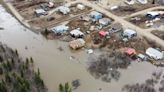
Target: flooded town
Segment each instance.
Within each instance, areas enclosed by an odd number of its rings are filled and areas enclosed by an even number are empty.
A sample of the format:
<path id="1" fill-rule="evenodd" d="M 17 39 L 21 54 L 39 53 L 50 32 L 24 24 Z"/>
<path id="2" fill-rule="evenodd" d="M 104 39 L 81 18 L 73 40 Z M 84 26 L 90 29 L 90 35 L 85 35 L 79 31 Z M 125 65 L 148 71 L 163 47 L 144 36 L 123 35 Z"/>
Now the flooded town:
<path id="1" fill-rule="evenodd" d="M 0 92 L 164 92 L 164 0 L 0 0 Z"/>

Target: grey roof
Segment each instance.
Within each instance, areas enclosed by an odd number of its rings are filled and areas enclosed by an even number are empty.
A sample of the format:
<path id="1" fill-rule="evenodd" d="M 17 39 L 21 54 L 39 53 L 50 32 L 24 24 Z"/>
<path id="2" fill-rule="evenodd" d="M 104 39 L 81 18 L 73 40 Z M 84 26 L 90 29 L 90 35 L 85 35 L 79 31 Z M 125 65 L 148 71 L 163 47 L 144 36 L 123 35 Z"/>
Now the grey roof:
<path id="1" fill-rule="evenodd" d="M 146 54 L 151 57 L 158 60 L 158 59 L 162 59 L 163 57 L 163 53 L 159 51 L 156 49 L 152 48 L 148 48 L 146 51 Z"/>

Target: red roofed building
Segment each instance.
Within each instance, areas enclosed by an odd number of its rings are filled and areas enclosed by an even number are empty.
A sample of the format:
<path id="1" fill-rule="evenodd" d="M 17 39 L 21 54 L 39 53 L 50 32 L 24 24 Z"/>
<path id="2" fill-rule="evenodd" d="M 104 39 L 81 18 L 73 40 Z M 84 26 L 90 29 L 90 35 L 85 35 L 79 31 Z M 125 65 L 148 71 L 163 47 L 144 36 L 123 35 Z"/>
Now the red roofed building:
<path id="1" fill-rule="evenodd" d="M 104 31 L 99 31 L 99 35 L 102 37 L 105 37 L 108 33 Z"/>
<path id="2" fill-rule="evenodd" d="M 135 49 L 131 48 L 129 48 L 126 50 L 126 54 L 130 56 L 136 54 L 136 53 Z"/>

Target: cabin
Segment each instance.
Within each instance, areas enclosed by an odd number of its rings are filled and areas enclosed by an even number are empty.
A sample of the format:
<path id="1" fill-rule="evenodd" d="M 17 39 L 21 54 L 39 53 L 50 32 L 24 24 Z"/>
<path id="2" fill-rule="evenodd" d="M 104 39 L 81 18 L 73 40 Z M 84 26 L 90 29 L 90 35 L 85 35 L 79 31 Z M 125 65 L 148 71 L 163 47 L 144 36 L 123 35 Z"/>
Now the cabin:
<path id="1" fill-rule="evenodd" d="M 37 9 L 33 12 L 37 15 L 36 16 L 40 17 L 38 16 L 44 15 L 44 16 L 48 14 L 48 12 L 47 12 L 43 9 L 39 8 L 41 9 Z"/>
<path id="2" fill-rule="evenodd" d="M 103 17 L 103 14 L 100 13 L 96 11 L 92 11 L 89 15 L 92 19 L 97 21 Z"/>
<path id="3" fill-rule="evenodd" d="M 129 5 L 131 5 L 135 4 L 135 1 L 133 0 L 125 0 L 124 2 Z"/>
<path id="4" fill-rule="evenodd" d="M 148 0 L 136 0 L 140 3 L 143 4 L 147 4 L 148 2 Z"/>
<path id="5" fill-rule="evenodd" d="M 122 35 L 124 37 L 129 39 L 133 37 L 137 36 L 137 32 L 131 29 L 125 29 Z"/>
<path id="6" fill-rule="evenodd" d="M 69 7 L 65 6 L 61 6 L 56 9 L 61 13 L 65 15 L 67 14 L 71 11 Z"/>
<path id="7" fill-rule="evenodd" d="M 84 37 L 84 33 L 80 31 L 80 28 L 76 29 L 75 29 L 70 32 L 71 36 L 75 38 L 83 38 Z"/>
<path id="8" fill-rule="evenodd" d="M 159 60 L 163 58 L 163 53 L 156 49 L 150 47 L 150 49 L 149 47 L 146 51 L 146 55 L 147 55 L 151 58 L 156 59 L 154 60 Z"/>
<path id="9" fill-rule="evenodd" d="M 70 42 L 69 43 L 70 49 L 71 47 L 74 51 L 75 50 L 79 49 L 85 46 L 85 41 L 82 39 L 78 39 L 74 40 Z"/>
<path id="10" fill-rule="evenodd" d="M 84 8 L 86 7 L 82 4 L 77 4 L 77 9 L 82 10 L 86 9 Z"/>
<path id="11" fill-rule="evenodd" d="M 69 30 L 69 27 L 64 25 L 59 25 L 59 26 L 52 28 L 52 31 L 55 33 L 63 33 Z"/>
<path id="12" fill-rule="evenodd" d="M 107 25 L 111 24 L 112 20 L 108 18 L 101 18 L 103 19 L 99 19 L 99 24 L 103 26 L 107 26 Z"/>
<path id="13" fill-rule="evenodd" d="M 136 54 L 136 50 L 132 48 L 128 48 L 125 52 L 128 56 L 132 56 Z"/>

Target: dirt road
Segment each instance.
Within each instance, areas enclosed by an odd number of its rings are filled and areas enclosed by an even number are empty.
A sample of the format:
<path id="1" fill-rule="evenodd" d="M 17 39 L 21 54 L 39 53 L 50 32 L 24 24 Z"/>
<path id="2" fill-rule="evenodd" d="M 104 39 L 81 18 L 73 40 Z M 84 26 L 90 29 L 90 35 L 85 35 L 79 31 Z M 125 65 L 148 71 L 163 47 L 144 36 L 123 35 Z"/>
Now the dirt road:
<path id="1" fill-rule="evenodd" d="M 160 9 L 164 9 L 164 6 L 156 6 L 158 7 L 154 7 L 143 10 L 132 14 L 126 17 L 133 17 L 137 15 L 143 14 L 149 11 Z"/>
<path id="2" fill-rule="evenodd" d="M 161 39 L 150 33 L 150 31 L 148 31 L 137 26 L 132 24 L 132 23 L 129 22 L 117 16 L 102 8 L 95 4 L 90 3 L 89 1 L 83 0 L 77 0 L 80 1 L 84 4 L 90 7 L 91 7 L 96 10 L 108 16 L 109 17 L 113 18 L 116 22 L 120 22 L 125 28 L 130 28 L 136 30 L 139 35 L 146 37 L 151 40 L 158 42 L 156 43 L 164 47 L 164 41 Z M 157 8 L 152 8 L 155 9 Z"/>

